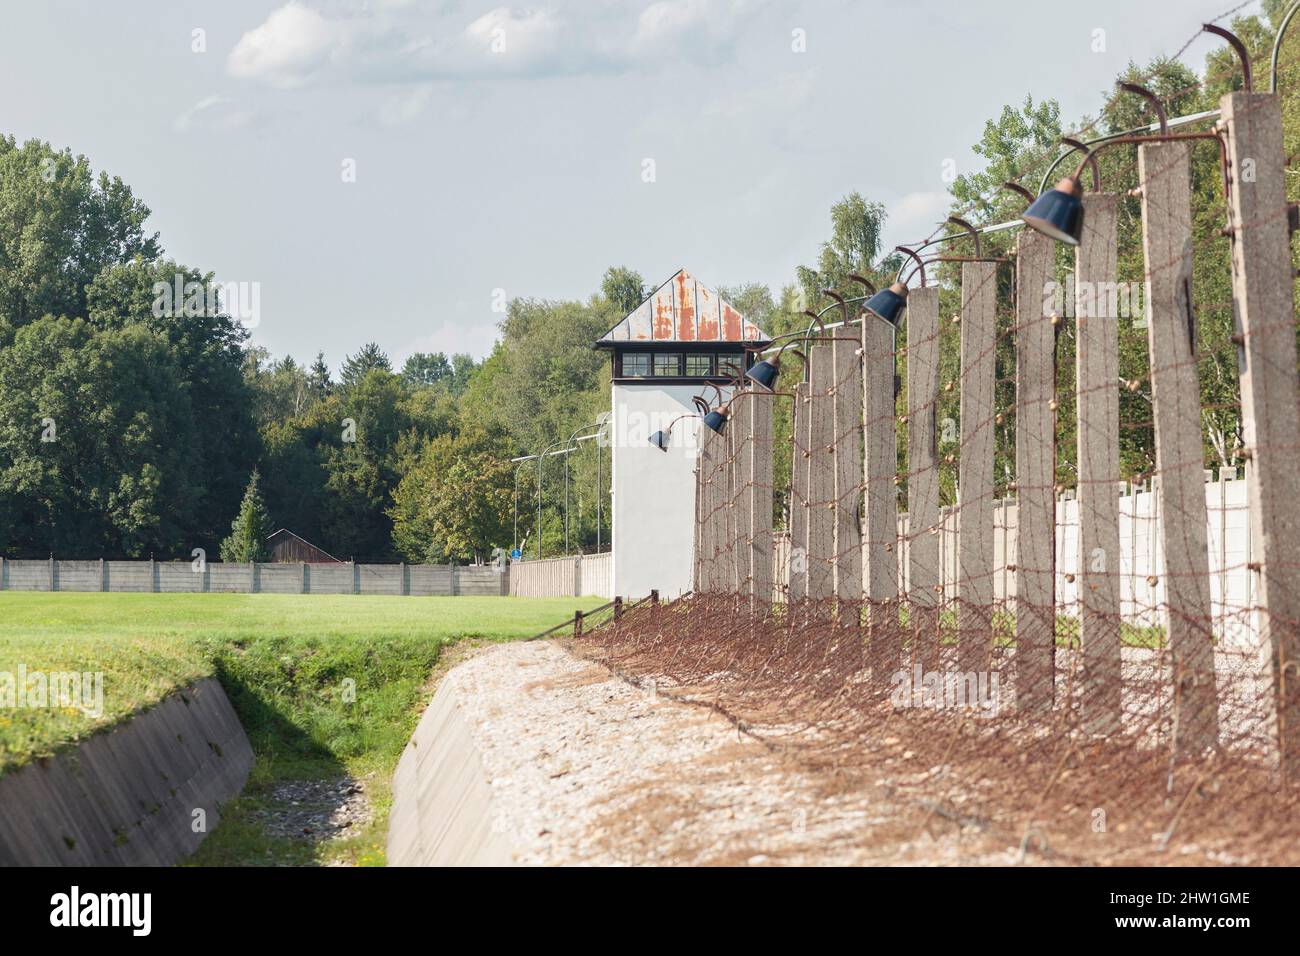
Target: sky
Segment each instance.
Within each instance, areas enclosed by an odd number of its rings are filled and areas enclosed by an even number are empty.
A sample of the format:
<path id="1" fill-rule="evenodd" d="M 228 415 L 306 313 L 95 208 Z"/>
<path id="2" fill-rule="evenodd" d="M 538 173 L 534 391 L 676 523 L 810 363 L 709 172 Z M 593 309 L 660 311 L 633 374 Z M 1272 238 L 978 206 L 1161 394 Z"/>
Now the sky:
<path id="1" fill-rule="evenodd" d="M 368 340 L 378 342 L 398 364 L 415 351 L 489 353 L 509 298 L 585 299 L 610 265 L 630 265 L 653 287 L 684 266 L 711 287 L 761 281 L 777 293 L 829 236 L 829 206 L 853 190 L 888 207 L 887 247 L 928 235 L 947 210 L 945 172 L 978 169 L 971 147 L 1004 105 L 1055 97 L 1065 121 L 1096 112 L 1125 64 L 1175 52 L 1206 22 L 1233 7 L 1233 0 L 1020 0 L 801 0 L 585 0 L 505 6 L 449 0 L 304 0 L 300 2 L 149 0 L 3 0 L 0 36 L 0 133 L 48 141 L 125 180 L 148 206 L 167 256 L 229 282 L 257 284 L 261 303 L 253 343 L 307 362 L 321 349 L 334 367 Z M 1193 41 L 1182 61 L 1200 71 L 1205 53 L 1223 42 L 1207 35 Z"/>

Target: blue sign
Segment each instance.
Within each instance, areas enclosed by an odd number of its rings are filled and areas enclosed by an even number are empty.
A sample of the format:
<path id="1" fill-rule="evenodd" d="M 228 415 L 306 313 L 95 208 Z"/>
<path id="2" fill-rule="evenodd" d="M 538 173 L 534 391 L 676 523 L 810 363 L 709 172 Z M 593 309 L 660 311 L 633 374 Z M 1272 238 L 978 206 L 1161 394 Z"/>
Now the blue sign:
<path id="1" fill-rule="evenodd" d="M 521 549 L 516 548 L 511 551 L 510 556 L 513 561 L 518 561 L 522 558 Z"/>

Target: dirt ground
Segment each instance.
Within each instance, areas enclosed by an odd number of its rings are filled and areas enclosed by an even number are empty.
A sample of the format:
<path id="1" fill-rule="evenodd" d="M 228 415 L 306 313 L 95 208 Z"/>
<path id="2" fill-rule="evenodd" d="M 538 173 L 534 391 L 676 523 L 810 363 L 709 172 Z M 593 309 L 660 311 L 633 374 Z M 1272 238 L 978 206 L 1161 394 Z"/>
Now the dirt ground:
<path id="1" fill-rule="evenodd" d="M 679 701 L 655 688 L 635 686 L 549 641 L 487 647 L 453 668 L 445 678 L 457 682 L 492 785 L 498 825 L 511 834 L 521 863 L 535 865 L 923 865 L 1052 863 L 1051 855 L 1023 854 L 1018 835 L 996 832 L 948 807 L 895 799 L 888 783 L 831 767 L 811 768 L 766 747 L 707 706 Z"/>

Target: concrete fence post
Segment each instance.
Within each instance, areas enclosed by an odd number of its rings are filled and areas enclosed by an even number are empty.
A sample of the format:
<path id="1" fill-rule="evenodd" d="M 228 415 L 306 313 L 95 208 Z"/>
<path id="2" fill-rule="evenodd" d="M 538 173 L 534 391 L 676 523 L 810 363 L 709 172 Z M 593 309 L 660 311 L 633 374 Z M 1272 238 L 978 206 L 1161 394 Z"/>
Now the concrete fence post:
<path id="1" fill-rule="evenodd" d="M 353 560 L 351 561 L 352 569 L 352 594 L 357 595 L 361 594 L 361 589 L 359 565 Z"/>
<path id="2" fill-rule="evenodd" d="M 257 566 L 255 561 L 249 561 L 249 594 L 257 593 L 258 587 Z"/>
<path id="3" fill-rule="evenodd" d="M 1300 478 L 1294 464 L 1300 444 L 1292 264 L 1285 182 L 1287 164 L 1279 99 L 1272 93 L 1231 93 L 1221 100 L 1232 178 L 1230 210 L 1236 335 L 1241 392 L 1243 440 L 1247 459 L 1251 578 L 1260 608 L 1265 652 L 1270 653 L 1277 712 L 1277 735 L 1284 773 L 1290 778 L 1300 773 L 1300 568 L 1293 559 L 1300 526 L 1295 504 L 1300 500 Z M 1254 176 L 1242 176 L 1248 162 Z"/>
<path id="4" fill-rule="evenodd" d="M 938 630 L 941 578 L 939 534 L 941 520 L 937 455 L 937 429 L 939 349 L 939 299 L 936 287 L 915 288 L 907 298 L 907 431 L 908 469 L 907 582 L 912 655 L 927 670 L 937 670 L 939 660 Z M 886 658 L 886 673 L 894 668 L 898 661 Z"/>
<path id="5" fill-rule="evenodd" d="M 1206 504 L 1203 477 L 1202 425 L 1197 367 L 1197 337 L 1191 296 L 1193 235 L 1190 190 L 1190 149 L 1185 142 L 1140 145 L 1138 158 L 1143 220 L 1143 240 L 1148 297 L 1148 332 L 1159 503 L 1163 532 L 1165 598 L 1168 610 L 1168 634 L 1174 672 L 1174 725 L 1177 729 L 1176 752 L 1194 756 L 1217 744 L 1217 702 L 1210 608 Z"/>
<path id="6" fill-rule="evenodd" d="M 454 560 L 449 564 L 450 574 L 450 583 L 451 595 L 455 596 L 459 595 L 459 571 L 457 565 Z"/>
<path id="7" fill-rule="evenodd" d="M 573 596 L 577 597 L 581 596 L 583 587 L 582 572 L 582 558 L 581 554 L 577 554 L 572 558 L 573 566 Z"/>
<path id="8" fill-rule="evenodd" d="M 101 557 L 98 561 L 99 583 L 99 591 L 103 592 L 107 590 L 106 571 L 106 561 Z"/>
<path id="9" fill-rule="evenodd" d="M 958 669 L 964 672 L 981 671 L 988 666 L 992 640 L 993 510 L 994 486 L 993 482 L 996 357 L 996 262 L 965 262 L 962 269 L 960 332 L 960 446 L 958 483 L 959 527 L 957 541 Z"/>
<path id="10" fill-rule="evenodd" d="M 748 452 L 750 458 L 747 470 L 749 481 L 744 507 L 749 513 L 749 539 L 746 543 L 751 578 L 748 592 L 752 599 L 751 605 L 757 613 L 772 602 L 773 594 L 773 458 L 773 401 L 771 397 L 755 393 L 750 397 L 751 409 L 751 434 Z"/>
<path id="11" fill-rule="evenodd" d="M 1061 313 L 1044 309 L 1046 284 L 1053 276 L 1056 240 L 1028 228 L 1018 236 L 1016 261 L 1015 482 L 1021 533 L 1016 563 L 1015 663 L 1017 707 L 1025 711 L 1050 711 L 1054 701 L 1055 673 L 1055 545 L 1056 535 L 1055 470 L 1055 331 Z M 984 534 L 963 520 L 962 532 Z M 993 596 L 991 587 L 986 593 L 991 603 Z"/>
<path id="12" fill-rule="evenodd" d="M 149 589 L 151 593 L 158 593 L 157 571 L 155 559 L 151 556 L 148 563 Z"/>
<path id="13" fill-rule="evenodd" d="M 400 583 L 399 588 L 399 593 L 404 596 L 409 596 L 410 592 L 410 586 L 407 563 L 401 562 L 399 566 Z"/>
<path id="14" fill-rule="evenodd" d="M 7 590 L 7 578 L 5 558 L 0 557 L 0 590 Z"/>
<path id="15" fill-rule="evenodd" d="M 55 560 L 52 555 L 48 560 L 48 581 L 49 591 L 54 592 L 58 590 L 57 570 Z"/>
<path id="16" fill-rule="evenodd" d="M 787 602 L 792 606 L 807 597 L 807 533 L 809 510 L 808 470 L 807 463 L 810 435 L 809 425 L 811 413 L 808 382 L 800 381 L 794 388 L 792 455 L 790 487 L 787 503 L 789 537 L 786 555 L 787 583 Z"/>
<path id="17" fill-rule="evenodd" d="M 805 552 L 807 571 L 807 596 L 811 602 L 824 601 L 834 596 L 835 551 L 834 524 L 835 463 L 834 458 L 835 422 L 833 393 L 835 378 L 833 348 L 825 344 L 813 346 L 809 351 L 809 426 L 806 466 L 808 470 L 807 533 Z"/>
<path id="18" fill-rule="evenodd" d="M 863 500 L 862 436 L 863 426 L 863 363 L 860 337 L 850 325 L 834 330 L 832 391 L 834 404 L 833 421 L 834 425 L 833 446 L 834 591 L 838 602 L 852 602 L 851 616 L 856 627 L 859 603 L 863 596 L 862 506 Z M 848 619 L 841 615 L 841 624 Z"/>
<path id="19" fill-rule="evenodd" d="M 309 593 L 309 576 L 308 565 L 305 561 L 300 563 L 300 593 L 305 594 Z"/>
<path id="20" fill-rule="evenodd" d="M 1121 640 L 1119 500 L 1115 490 L 1120 480 L 1119 449 L 1119 402 L 1118 303 L 1100 291 L 1116 287 L 1118 196 L 1090 193 L 1083 197 L 1085 212 L 1083 235 L 1076 251 L 1076 335 L 1078 502 L 1079 528 L 1077 571 L 1083 675 L 1082 710 L 1086 731 L 1104 736 L 1121 728 Z"/>

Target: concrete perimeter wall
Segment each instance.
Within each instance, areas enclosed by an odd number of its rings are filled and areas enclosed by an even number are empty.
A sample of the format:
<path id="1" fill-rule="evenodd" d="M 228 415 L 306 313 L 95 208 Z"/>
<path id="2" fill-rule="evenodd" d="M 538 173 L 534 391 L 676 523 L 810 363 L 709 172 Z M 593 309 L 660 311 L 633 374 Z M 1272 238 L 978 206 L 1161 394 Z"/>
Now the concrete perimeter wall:
<path id="1" fill-rule="evenodd" d="M 172 865 L 188 857 L 218 822 L 220 806 L 241 792 L 253 760 L 250 744 L 220 683 L 211 677 L 168 696 L 157 705 L 109 731 L 93 735 L 74 748 L 0 776 L 0 866 L 29 865 L 49 866 Z M 195 832 L 196 809 L 205 812 L 204 831 Z"/>
<path id="2" fill-rule="evenodd" d="M 536 597 L 583 596 L 613 597 L 613 552 L 518 562 L 510 566 L 509 593 L 517 596 Z"/>
<path id="3" fill-rule="evenodd" d="M 209 563 L 198 569 L 189 561 L 23 560 L 0 558 L 0 590 L 175 593 L 206 592 L 306 594 L 369 594 L 426 596 L 497 595 L 510 594 L 509 569 L 488 566 L 413 565 L 397 564 Z"/>
<path id="4" fill-rule="evenodd" d="M 501 866 L 514 864 L 514 850 L 506 834 L 494 831 L 494 799 L 469 722 L 461 709 L 458 690 L 444 677 L 400 759 L 393 778 L 393 798 L 387 842 L 388 866 Z"/>

